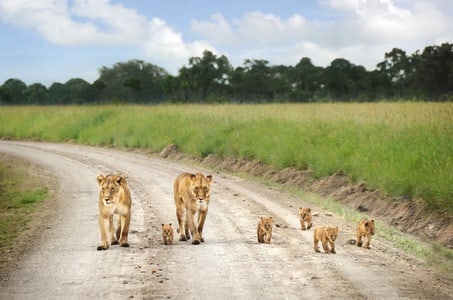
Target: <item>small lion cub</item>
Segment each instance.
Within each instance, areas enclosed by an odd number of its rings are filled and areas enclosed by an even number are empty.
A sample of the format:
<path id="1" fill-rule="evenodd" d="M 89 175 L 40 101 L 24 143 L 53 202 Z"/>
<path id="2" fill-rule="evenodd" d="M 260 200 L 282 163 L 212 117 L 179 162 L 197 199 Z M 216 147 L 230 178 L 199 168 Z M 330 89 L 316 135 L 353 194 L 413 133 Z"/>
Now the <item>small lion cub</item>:
<path id="1" fill-rule="evenodd" d="M 324 249 L 325 253 L 331 253 L 335 254 L 336 253 L 335 248 L 335 241 L 338 235 L 339 230 L 337 226 L 322 226 L 320 225 L 315 227 L 314 232 L 314 251 L 318 253 L 319 252 L 321 252 L 318 247 L 318 242 L 321 241 L 323 249 Z M 330 250 L 329 248 L 330 245 Z"/>
<path id="2" fill-rule="evenodd" d="M 301 229 L 303 230 L 307 230 L 311 228 L 312 226 L 312 216 L 311 209 L 309 208 L 299 207 L 299 214 Z"/>
<path id="3" fill-rule="evenodd" d="M 257 229 L 257 234 L 258 242 L 260 243 L 264 243 L 268 244 L 271 242 L 272 234 L 272 224 L 273 220 L 272 217 L 260 217 L 260 220 Z"/>
<path id="4" fill-rule="evenodd" d="M 163 240 L 165 245 L 172 245 L 173 243 L 173 235 L 174 231 L 172 225 L 172 223 L 167 224 L 162 224 L 162 232 Z"/>
<path id="5" fill-rule="evenodd" d="M 373 219 L 371 220 L 364 218 L 359 221 L 357 225 L 357 245 L 358 247 L 362 247 L 363 241 L 362 243 L 362 238 L 364 238 L 365 242 L 364 247 L 368 249 L 370 249 L 370 244 L 371 238 L 375 233 L 375 223 Z"/>

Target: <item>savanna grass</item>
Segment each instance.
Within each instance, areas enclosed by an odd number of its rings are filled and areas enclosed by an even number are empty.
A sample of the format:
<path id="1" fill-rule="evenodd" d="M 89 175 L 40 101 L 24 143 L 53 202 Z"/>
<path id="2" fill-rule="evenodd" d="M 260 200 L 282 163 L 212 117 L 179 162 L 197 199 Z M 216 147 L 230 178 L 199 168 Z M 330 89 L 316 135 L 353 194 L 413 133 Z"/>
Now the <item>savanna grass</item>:
<path id="1" fill-rule="evenodd" d="M 241 157 L 256 159 L 279 168 L 291 167 L 313 169 L 317 177 L 329 175 L 338 170 L 343 170 L 356 181 L 364 181 L 373 188 L 379 188 L 393 195 L 408 195 L 412 197 L 421 197 L 431 209 L 449 213 L 453 211 L 452 191 L 453 171 L 453 103 L 426 103 L 329 104 L 215 105 L 110 106 L 30 107 L 2 107 L 0 111 L 0 136 L 5 138 L 26 139 L 30 138 L 54 142 L 69 141 L 93 145 L 111 145 L 116 147 L 143 148 L 158 152 L 171 143 L 175 143 L 181 151 L 202 157 L 213 154 L 225 157 Z"/>

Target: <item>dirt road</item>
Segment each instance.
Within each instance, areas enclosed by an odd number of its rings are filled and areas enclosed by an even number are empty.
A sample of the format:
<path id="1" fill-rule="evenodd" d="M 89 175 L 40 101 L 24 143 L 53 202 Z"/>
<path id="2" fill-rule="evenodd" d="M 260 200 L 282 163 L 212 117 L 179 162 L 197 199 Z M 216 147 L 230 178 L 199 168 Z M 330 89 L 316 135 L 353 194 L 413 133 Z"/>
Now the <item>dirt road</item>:
<path id="1" fill-rule="evenodd" d="M 372 242 L 370 251 L 346 244 L 354 235 L 355 225 L 311 205 L 320 215 L 314 219 L 315 224 L 331 224 L 340 226 L 340 235 L 337 241 L 337 254 L 330 255 L 313 252 L 313 229 L 301 232 L 297 215 L 297 208 L 308 204 L 280 190 L 235 177 L 139 154 L 77 145 L 0 141 L 0 151 L 34 162 L 54 174 L 57 202 L 50 217 L 37 223 L 39 235 L 29 241 L 30 246 L 6 279 L 1 284 L 0 299 L 214 299 L 452 299 L 453 288 L 448 279 L 441 277 L 418 261 L 405 255 L 377 237 Z M 205 227 L 205 242 L 200 245 L 177 241 L 171 246 L 162 245 L 160 223 L 177 223 L 171 185 L 175 177 L 183 171 L 200 171 L 214 175 L 210 208 Z M 133 202 L 129 249 L 113 246 L 108 251 L 95 251 L 99 243 L 97 196 L 98 188 L 96 175 L 119 172 L 126 176 L 132 192 Z M 272 244 L 257 244 L 256 226 L 260 216 L 273 216 L 276 220 Z"/>

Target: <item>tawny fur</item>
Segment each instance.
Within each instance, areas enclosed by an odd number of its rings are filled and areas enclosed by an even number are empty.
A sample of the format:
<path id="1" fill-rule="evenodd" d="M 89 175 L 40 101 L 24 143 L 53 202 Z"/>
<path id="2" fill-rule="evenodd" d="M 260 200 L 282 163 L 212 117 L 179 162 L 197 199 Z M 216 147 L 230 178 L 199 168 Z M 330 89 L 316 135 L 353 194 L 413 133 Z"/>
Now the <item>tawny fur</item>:
<path id="1" fill-rule="evenodd" d="M 99 224 L 101 239 L 101 245 L 97 247 L 97 250 L 107 250 L 111 244 L 119 244 L 124 247 L 129 247 L 128 238 L 128 234 L 131 216 L 131 205 L 132 203 L 130 191 L 128 185 L 124 176 L 119 174 L 111 174 L 106 176 L 100 175 L 96 178 L 100 187 L 99 196 Z M 114 230 L 113 217 L 116 213 L 119 216 L 116 231 Z"/>
<path id="2" fill-rule="evenodd" d="M 162 224 L 162 234 L 163 240 L 165 245 L 172 245 L 173 243 L 174 230 L 171 223 L 167 224 Z"/>
<path id="3" fill-rule="evenodd" d="M 314 251 L 317 252 L 321 252 L 318 247 L 319 240 L 322 244 L 323 249 L 325 253 L 331 253 L 335 254 L 336 253 L 335 248 L 335 241 L 338 235 L 339 230 L 337 226 L 327 226 L 319 225 L 314 228 Z"/>
<path id="4" fill-rule="evenodd" d="M 260 217 L 260 220 L 258 224 L 257 231 L 257 239 L 259 243 L 263 243 L 270 244 L 272 237 L 272 225 L 273 221 L 272 217 Z"/>
<path id="5" fill-rule="evenodd" d="M 187 241 L 192 237 L 192 244 L 200 244 L 200 242 L 204 242 L 203 233 L 204 226 L 208 212 L 208 209 L 210 201 L 211 185 L 213 177 L 211 175 L 205 176 L 201 173 L 194 174 L 188 173 L 183 173 L 176 177 L 174 184 L 174 197 L 176 208 L 176 213 L 179 225 L 178 232 L 180 234 L 179 241 Z"/>
<path id="6" fill-rule="evenodd" d="M 375 234 L 375 224 L 374 220 L 370 220 L 365 218 L 365 219 L 360 220 L 357 225 L 357 245 L 358 247 L 362 247 L 363 242 L 362 241 L 362 237 L 365 241 L 365 243 L 363 246 L 368 249 L 370 249 L 370 246 L 371 236 Z"/>
<path id="7" fill-rule="evenodd" d="M 311 228 L 312 226 L 312 216 L 311 209 L 309 208 L 299 207 L 299 216 L 301 228 L 303 230 L 307 230 Z"/>

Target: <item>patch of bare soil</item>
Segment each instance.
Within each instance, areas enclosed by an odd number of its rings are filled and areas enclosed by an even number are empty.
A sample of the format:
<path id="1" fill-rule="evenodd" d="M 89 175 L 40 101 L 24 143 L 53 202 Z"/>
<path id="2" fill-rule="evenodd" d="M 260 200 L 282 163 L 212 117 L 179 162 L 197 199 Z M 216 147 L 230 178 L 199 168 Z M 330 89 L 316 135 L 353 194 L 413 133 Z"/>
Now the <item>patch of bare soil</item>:
<path id="1" fill-rule="evenodd" d="M 378 190 L 369 189 L 365 182 L 353 183 L 341 170 L 330 176 L 314 180 L 312 170 L 298 170 L 294 168 L 288 168 L 280 170 L 273 168 L 258 161 L 232 158 L 219 158 L 211 154 L 202 160 L 180 153 L 175 145 L 171 144 L 160 153 L 161 158 L 168 158 L 176 160 L 194 160 L 207 166 L 232 172 L 239 172 L 266 179 L 277 183 L 297 186 L 309 192 L 317 193 L 323 196 L 334 198 L 347 206 L 377 218 L 403 231 L 436 241 L 448 248 L 453 248 L 453 217 L 449 215 L 442 215 L 435 213 L 427 214 L 422 200 L 405 196 L 399 197 L 391 197 L 386 195 Z"/>

